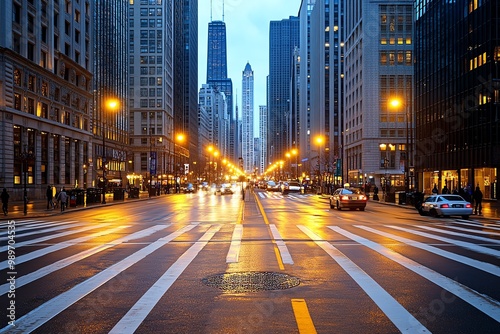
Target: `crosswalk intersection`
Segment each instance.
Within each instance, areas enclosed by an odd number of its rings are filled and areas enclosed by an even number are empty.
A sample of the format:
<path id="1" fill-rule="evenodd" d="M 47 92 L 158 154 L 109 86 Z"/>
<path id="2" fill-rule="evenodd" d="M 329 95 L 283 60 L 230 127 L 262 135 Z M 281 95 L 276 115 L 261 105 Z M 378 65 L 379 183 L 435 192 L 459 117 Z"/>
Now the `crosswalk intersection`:
<path id="1" fill-rule="evenodd" d="M 240 255 L 246 242 L 246 233 L 251 227 L 241 224 L 220 224 L 201 222 L 190 222 L 184 225 L 164 223 L 136 227 L 132 223 L 95 225 L 86 222 L 74 221 L 25 220 L 15 222 L 15 243 L 7 242 L 13 239 L 6 225 L 2 223 L 0 239 L 5 246 L 0 247 L 0 269 L 8 274 L 15 273 L 15 284 L 8 282 L 0 285 L 0 296 L 5 300 L 14 287 L 17 292 L 64 268 L 70 268 L 85 259 L 102 255 L 111 250 L 133 243 L 134 248 L 106 268 L 66 289 L 40 305 L 15 316 L 15 328 L 3 321 L 0 333 L 28 333 L 34 331 L 93 292 L 157 251 L 189 236 L 189 246 L 178 258 L 144 293 L 115 324 L 110 333 L 133 333 L 158 304 L 174 283 L 213 240 L 217 234 L 226 234 L 231 237 L 225 242 L 218 242 L 215 247 L 221 247 L 226 255 L 225 262 L 229 264 L 244 261 Z M 311 226 L 306 224 L 284 225 L 268 224 L 268 235 L 262 235 L 260 239 L 274 246 L 281 262 L 290 270 L 305 254 L 297 250 L 301 247 L 317 247 L 330 257 L 369 297 L 401 332 L 428 332 L 425 320 L 408 310 L 379 282 L 379 278 L 369 272 L 356 257 L 351 258 L 344 250 L 347 241 L 382 257 L 393 265 L 402 267 L 467 303 L 478 311 L 500 324 L 500 308 L 499 295 L 488 295 L 489 289 L 481 290 L 479 286 L 466 286 L 454 278 L 447 276 L 438 269 L 420 263 L 403 252 L 394 252 L 393 244 L 439 259 L 452 261 L 455 265 L 464 266 L 495 278 L 500 277 L 500 224 L 494 223 L 484 224 L 471 220 L 457 220 L 452 223 L 442 221 L 430 224 L 404 225 L 384 224 L 370 225 L 366 224 Z M 46 259 L 55 254 L 53 263 L 45 264 L 28 272 L 17 270 L 18 266 L 29 265 L 40 259 Z M 8 254 L 16 254 L 13 267 Z M 294 235 L 293 242 L 283 235 Z"/>

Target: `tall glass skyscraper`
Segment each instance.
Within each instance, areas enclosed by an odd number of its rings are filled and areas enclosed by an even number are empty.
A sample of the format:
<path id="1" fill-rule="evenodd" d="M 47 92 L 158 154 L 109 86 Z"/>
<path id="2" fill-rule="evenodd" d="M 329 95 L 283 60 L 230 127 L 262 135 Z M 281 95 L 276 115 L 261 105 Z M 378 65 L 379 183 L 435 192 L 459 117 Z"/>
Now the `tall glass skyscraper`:
<path id="1" fill-rule="evenodd" d="M 290 102 L 291 95 L 290 82 L 292 68 L 293 56 L 295 48 L 300 46 L 299 38 L 300 22 L 298 17 L 291 16 L 289 19 L 284 19 L 280 21 L 270 21 L 269 49 L 269 69 L 268 100 L 268 163 L 273 163 L 285 156 L 287 150 L 291 148 L 291 143 L 288 142 L 291 117 L 290 109 L 291 110 Z"/>
<path id="2" fill-rule="evenodd" d="M 226 24 L 222 21 L 213 21 L 209 23 L 208 30 L 207 67 L 207 83 L 217 92 L 221 92 L 225 94 L 227 105 L 227 112 L 230 116 L 230 120 L 234 120 L 232 99 L 233 93 L 232 80 L 227 77 L 227 62 L 226 39 Z M 235 147 L 234 140 L 231 140 L 232 147 L 230 149 L 233 161 L 237 157 L 237 148 Z M 237 134 L 233 132 L 231 136 L 233 138 L 237 138 Z M 237 129 L 233 125 L 232 129 Z"/>
<path id="3" fill-rule="evenodd" d="M 254 111 L 254 73 L 249 63 L 247 63 L 242 74 L 242 149 L 243 167 L 246 172 L 253 172 L 253 168 L 255 167 L 254 144 L 254 133 L 253 129 Z"/>
<path id="4" fill-rule="evenodd" d="M 415 167 L 419 182 L 419 189 L 429 193 L 435 184 L 441 190 L 445 185 L 451 190 L 480 187 L 486 199 L 498 199 L 497 179 L 500 166 L 500 116 L 499 111 L 500 97 L 500 4 L 498 0 L 483 0 L 479 1 L 459 0 L 454 1 L 438 0 L 417 0 L 414 4 L 415 14 L 415 114 L 416 128 Z"/>

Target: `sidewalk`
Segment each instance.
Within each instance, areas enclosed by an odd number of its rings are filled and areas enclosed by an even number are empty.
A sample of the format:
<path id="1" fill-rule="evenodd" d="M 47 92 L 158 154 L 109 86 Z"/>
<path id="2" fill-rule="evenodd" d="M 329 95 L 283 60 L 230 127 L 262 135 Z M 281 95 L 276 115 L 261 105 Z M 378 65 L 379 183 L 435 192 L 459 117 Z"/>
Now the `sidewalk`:
<path id="1" fill-rule="evenodd" d="M 52 209 L 47 209 L 47 200 L 34 200 L 27 203 L 27 215 L 24 214 L 24 203 L 21 201 L 9 201 L 8 210 L 8 215 L 4 216 L 0 211 L 0 220 L 7 219 L 12 219 L 44 217 L 61 214 L 60 208 Z M 81 205 L 74 207 L 67 207 L 65 212 L 90 209 L 95 208 L 126 203 L 150 198 L 147 191 L 139 193 L 139 198 L 129 198 L 126 193 L 124 200 L 114 200 L 112 192 L 106 195 L 106 204 L 96 203 L 92 203 Z M 154 196 L 151 198 L 163 197 L 169 195 L 162 194 L 159 196 Z"/>

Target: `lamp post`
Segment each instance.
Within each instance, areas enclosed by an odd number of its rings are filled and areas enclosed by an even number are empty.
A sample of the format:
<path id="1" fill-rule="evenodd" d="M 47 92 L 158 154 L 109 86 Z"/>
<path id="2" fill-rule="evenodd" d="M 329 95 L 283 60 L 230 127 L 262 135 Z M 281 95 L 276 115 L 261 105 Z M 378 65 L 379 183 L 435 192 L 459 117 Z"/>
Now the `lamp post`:
<path id="1" fill-rule="evenodd" d="M 321 194 L 322 192 L 322 181 L 321 162 L 321 157 L 322 145 L 324 141 L 324 138 L 321 136 L 317 136 L 315 140 L 319 147 L 318 150 L 318 156 L 319 174 L 319 187 L 318 194 Z"/>
<path id="2" fill-rule="evenodd" d="M 390 99 L 390 105 L 395 108 L 399 108 L 404 107 L 405 109 L 406 136 L 406 143 L 405 147 L 406 153 L 406 159 L 404 167 L 405 183 L 405 193 L 408 193 L 410 189 L 410 183 L 409 168 L 413 168 L 412 164 L 413 146 L 413 129 L 410 125 L 411 119 L 411 114 L 407 98 L 405 102 L 400 99 Z"/>
<path id="3" fill-rule="evenodd" d="M 103 182 L 103 185 L 102 204 L 106 204 L 106 198 L 105 200 L 106 192 L 107 179 L 106 172 L 106 168 L 107 170 L 106 164 L 107 160 L 106 155 L 106 131 L 107 123 L 105 120 L 105 115 L 104 111 L 108 109 L 113 110 L 119 106 L 119 104 L 118 100 L 114 99 L 109 99 L 105 101 L 105 107 L 102 113 L 102 121 L 103 119 L 102 128 L 102 140 L 103 140 L 102 144 L 103 148 L 102 157 Z"/>
<path id="4" fill-rule="evenodd" d="M 298 180 L 298 160 L 297 162 L 298 150 L 296 149 L 292 149 L 291 153 L 295 156 L 295 180 Z"/>
<path id="5" fill-rule="evenodd" d="M 35 157 L 35 155 L 31 152 L 33 151 L 26 151 L 26 144 L 24 148 L 24 149 L 20 156 L 22 164 L 23 184 L 23 211 L 25 216 L 27 213 L 27 205 L 28 201 L 27 190 L 27 186 L 28 166 L 28 162 L 33 161 L 34 161 Z"/>
<path id="6" fill-rule="evenodd" d="M 185 138 L 184 134 L 181 133 L 174 136 L 174 172 L 175 188 L 175 192 L 178 193 L 180 192 L 180 186 L 178 186 L 177 178 L 177 174 L 179 167 L 177 163 L 176 156 L 176 146 L 177 142 L 183 143 L 181 142 L 183 142 Z"/>

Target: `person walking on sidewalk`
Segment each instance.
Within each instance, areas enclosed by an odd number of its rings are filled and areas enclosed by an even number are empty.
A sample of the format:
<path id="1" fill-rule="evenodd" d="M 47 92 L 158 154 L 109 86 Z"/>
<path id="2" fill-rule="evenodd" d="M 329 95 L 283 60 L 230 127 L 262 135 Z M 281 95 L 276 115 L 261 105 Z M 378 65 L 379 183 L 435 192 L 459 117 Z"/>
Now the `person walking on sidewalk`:
<path id="1" fill-rule="evenodd" d="M 65 211 L 66 203 L 67 205 L 68 196 L 64 188 L 63 187 L 57 198 L 58 201 L 60 201 L 61 212 Z"/>
<path id="2" fill-rule="evenodd" d="M 479 187 L 480 186 L 477 186 L 473 194 L 473 198 L 475 202 L 475 214 L 478 215 L 478 214 L 481 215 L 482 213 L 482 203 L 483 195 Z"/>
<path id="3" fill-rule="evenodd" d="M 47 210 L 52 209 L 54 209 L 53 196 L 53 191 L 51 186 L 49 185 L 47 188 L 46 194 L 47 200 Z"/>
<path id="4" fill-rule="evenodd" d="M 6 189 L 7 188 L 3 188 L 3 190 L 1 194 L 2 207 L 4 215 L 6 216 L 8 212 L 8 205 L 9 197 L 10 197 Z"/>

